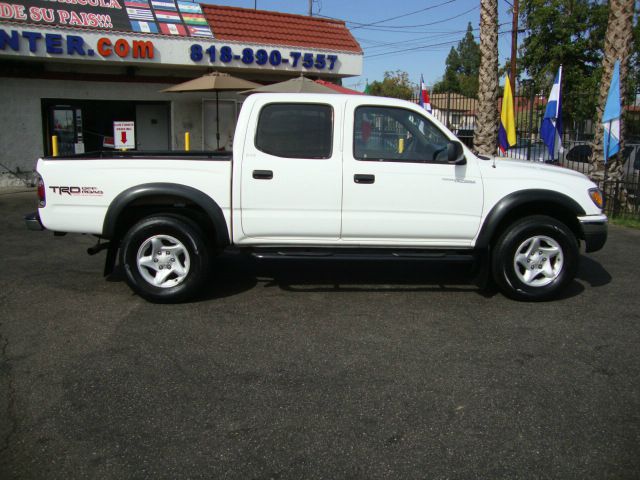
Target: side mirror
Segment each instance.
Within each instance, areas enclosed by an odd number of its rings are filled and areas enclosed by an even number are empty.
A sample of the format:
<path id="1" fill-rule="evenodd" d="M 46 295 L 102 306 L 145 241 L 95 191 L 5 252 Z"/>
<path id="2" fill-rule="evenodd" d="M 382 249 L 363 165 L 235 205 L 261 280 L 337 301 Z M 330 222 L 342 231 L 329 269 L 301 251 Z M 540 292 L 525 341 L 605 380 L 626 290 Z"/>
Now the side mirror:
<path id="1" fill-rule="evenodd" d="M 450 141 L 447 147 L 447 163 L 450 165 L 463 165 L 468 162 L 464 155 L 464 150 L 461 143 L 459 142 Z"/>
<path id="2" fill-rule="evenodd" d="M 461 143 L 456 141 L 449 141 L 447 148 L 447 163 L 454 165 L 462 165 L 466 164 L 466 159 L 464 155 L 464 151 L 463 147 Z"/>

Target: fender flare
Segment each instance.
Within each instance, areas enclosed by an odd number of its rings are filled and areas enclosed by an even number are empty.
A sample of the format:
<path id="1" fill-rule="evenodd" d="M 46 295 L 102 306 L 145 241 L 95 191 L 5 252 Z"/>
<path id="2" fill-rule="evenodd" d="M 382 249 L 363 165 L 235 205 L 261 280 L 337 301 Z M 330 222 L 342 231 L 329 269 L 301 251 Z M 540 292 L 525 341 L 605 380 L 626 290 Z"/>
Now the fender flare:
<path id="1" fill-rule="evenodd" d="M 102 237 L 112 239 L 116 233 L 118 219 L 128 205 L 135 200 L 146 197 L 160 195 L 169 195 L 182 197 L 197 205 L 204 210 L 213 223 L 215 229 L 216 245 L 223 247 L 230 245 L 230 239 L 226 220 L 221 208 L 213 199 L 203 192 L 195 188 L 183 185 L 168 183 L 149 183 L 128 188 L 116 196 L 109 206 L 103 224 Z"/>
<path id="2" fill-rule="evenodd" d="M 577 217 L 585 214 L 584 210 L 575 200 L 568 196 L 557 191 L 541 189 L 528 189 L 514 192 L 504 197 L 496 203 L 487 216 L 481 228 L 475 244 L 476 248 L 487 248 L 493 235 L 502 221 L 513 209 L 526 204 L 544 203 L 557 205 L 574 213 Z"/>

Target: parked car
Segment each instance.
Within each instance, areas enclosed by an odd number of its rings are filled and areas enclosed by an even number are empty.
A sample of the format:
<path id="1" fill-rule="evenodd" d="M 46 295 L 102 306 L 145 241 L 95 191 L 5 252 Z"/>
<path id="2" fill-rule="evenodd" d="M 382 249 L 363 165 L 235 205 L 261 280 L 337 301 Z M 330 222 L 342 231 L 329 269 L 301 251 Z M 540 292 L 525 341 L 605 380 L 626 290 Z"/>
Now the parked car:
<path id="1" fill-rule="evenodd" d="M 567 152 L 564 159 L 561 163 L 562 166 L 583 173 L 587 173 L 588 169 L 588 162 L 592 155 L 592 146 L 589 144 L 574 144 Z M 623 162 L 623 180 L 627 182 L 637 181 L 639 176 L 640 166 L 640 156 L 637 154 L 640 149 L 640 143 L 627 143 L 623 149 L 621 154 Z"/>
<path id="2" fill-rule="evenodd" d="M 505 295 L 522 300 L 542 300 L 558 295 L 575 276 L 580 258 L 579 242 L 584 242 L 587 253 L 601 249 L 607 238 L 607 218 L 602 212 L 602 195 L 594 183 L 581 174 L 551 166 L 477 156 L 440 123 L 415 104 L 399 100 L 366 96 L 302 94 L 260 94 L 250 96 L 243 104 L 236 130 L 232 154 L 213 152 L 107 152 L 38 159 L 40 209 L 26 219 L 28 228 L 92 234 L 105 241 L 90 249 L 91 254 L 106 248 L 105 273 L 111 272 L 118 257 L 129 286 L 142 297 L 154 302 L 175 302 L 191 298 L 207 282 L 211 257 L 224 249 L 235 249 L 263 257 L 467 259 L 477 261 Z"/>

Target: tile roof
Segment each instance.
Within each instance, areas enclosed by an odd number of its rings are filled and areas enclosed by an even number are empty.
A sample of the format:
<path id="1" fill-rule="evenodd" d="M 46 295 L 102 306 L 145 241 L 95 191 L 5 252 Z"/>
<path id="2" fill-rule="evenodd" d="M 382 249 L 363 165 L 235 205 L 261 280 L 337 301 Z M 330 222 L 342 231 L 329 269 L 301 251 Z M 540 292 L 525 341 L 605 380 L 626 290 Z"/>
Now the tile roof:
<path id="1" fill-rule="evenodd" d="M 316 79 L 315 82 L 326 87 L 331 89 L 339 93 L 345 94 L 364 95 L 363 93 L 358 91 L 347 88 L 330 82 L 319 79 Z"/>
<path id="2" fill-rule="evenodd" d="M 216 39 L 287 46 L 304 47 L 310 48 L 362 53 L 360 46 L 342 21 L 321 18 L 275 12 L 206 4 L 200 4 L 204 14 L 213 32 Z"/>

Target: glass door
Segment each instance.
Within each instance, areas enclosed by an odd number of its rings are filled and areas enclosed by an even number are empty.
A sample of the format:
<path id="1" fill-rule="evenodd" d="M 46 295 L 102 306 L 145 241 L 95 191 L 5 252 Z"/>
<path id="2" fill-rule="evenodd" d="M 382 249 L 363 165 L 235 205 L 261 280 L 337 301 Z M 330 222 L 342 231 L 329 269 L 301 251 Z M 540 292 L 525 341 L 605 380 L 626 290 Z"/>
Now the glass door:
<path id="1" fill-rule="evenodd" d="M 67 105 L 58 105 L 50 107 L 50 137 L 56 135 L 58 142 L 58 151 L 60 156 L 71 155 L 77 153 L 83 153 L 84 147 L 82 132 L 82 119 L 81 110 Z M 49 153 L 52 154 L 51 137 L 47 140 L 50 146 Z"/>

